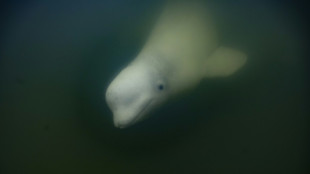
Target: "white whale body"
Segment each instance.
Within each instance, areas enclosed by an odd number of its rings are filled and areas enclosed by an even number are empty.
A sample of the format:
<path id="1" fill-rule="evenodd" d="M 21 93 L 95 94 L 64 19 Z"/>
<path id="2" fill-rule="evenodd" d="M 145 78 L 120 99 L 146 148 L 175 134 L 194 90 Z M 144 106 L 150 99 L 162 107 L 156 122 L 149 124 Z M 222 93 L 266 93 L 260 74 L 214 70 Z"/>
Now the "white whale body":
<path id="1" fill-rule="evenodd" d="M 176 4 L 172 6 L 168 6 L 159 19 L 146 44 L 136 58 L 125 68 L 118 74 L 108 87 L 106 93 L 106 101 L 113 114 L 114 125 L 119 128 L 124 128 L 132 125 L 141 120 L 150 112 L 162 104 L 171 97 L 196 86 L 204 78 L 227 76 L 232 74 L 245 64 L 246 59 L 246 55 L 239 51 L 219 45 L 216 31 L 214 26 L 208 16 L 207 11 L 202 5 L 194 4 Z"/>

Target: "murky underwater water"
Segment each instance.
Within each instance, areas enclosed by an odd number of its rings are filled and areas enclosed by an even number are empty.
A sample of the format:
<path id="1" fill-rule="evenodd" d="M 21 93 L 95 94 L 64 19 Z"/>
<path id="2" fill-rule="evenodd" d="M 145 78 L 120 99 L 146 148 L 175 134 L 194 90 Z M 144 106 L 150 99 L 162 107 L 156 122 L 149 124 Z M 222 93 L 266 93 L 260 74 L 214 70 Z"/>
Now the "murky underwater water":
<path id="1" fill-rule="evenodd" d="M 151 29 L 162 2 L 119 1 L 107 2 L 96 1 L 84 3 L 69 1 L 65 3 L 32 1 L 19 4 L 8 3 L 0 21 L 4 24 L 0 31 L 0 75 L 0 173 L 165 173 L 306 173 L 309 156 L 308 135 L 307 84 L 305 44 L 306 26 L 300 4 L 285 2 L 259 2 L 254 3 L 217 1 L 219 8 L 218 21 L 224 44 L 235 46 L 248 52 L 249 60 L 246 66 L 234 76 L 226 79 L 207 79 L 191 92 L 187 93 L 162 107 L 146 120 L 128 129 L 118 129 L 113 126 L 111 113 L 103 99 L 106 87 L 118 72 L 132 60 L 141 49 Z"/>

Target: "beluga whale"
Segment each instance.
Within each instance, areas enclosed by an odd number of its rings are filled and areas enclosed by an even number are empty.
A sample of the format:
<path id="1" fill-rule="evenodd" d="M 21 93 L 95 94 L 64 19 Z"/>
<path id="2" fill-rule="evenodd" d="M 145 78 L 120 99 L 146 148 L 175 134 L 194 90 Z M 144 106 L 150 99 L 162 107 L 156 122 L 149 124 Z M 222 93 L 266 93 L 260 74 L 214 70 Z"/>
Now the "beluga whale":
<path id="1" fill-rule="evenodd" d="M 166 5 L 155 25 L 142 49 L 135 59 L 131 62 L 123 69 L 119 73 L 109 85 L 106 91 L 105 97 L 108 106 L 112 112 L 115 127 L 122 128 L 128 127 L 144 119 L 145 117 L 172 97 L 194 88 L 204 79 L 216 77 L 225 77 L 233 74 L 245 64 L 247 57 L 243 52 L 221 45 L 218 38 L 218 34 L 215 26 L 208 12 L 207 8 L 199 3 L 181 2 L 183 3 L 173 3 Z"/>

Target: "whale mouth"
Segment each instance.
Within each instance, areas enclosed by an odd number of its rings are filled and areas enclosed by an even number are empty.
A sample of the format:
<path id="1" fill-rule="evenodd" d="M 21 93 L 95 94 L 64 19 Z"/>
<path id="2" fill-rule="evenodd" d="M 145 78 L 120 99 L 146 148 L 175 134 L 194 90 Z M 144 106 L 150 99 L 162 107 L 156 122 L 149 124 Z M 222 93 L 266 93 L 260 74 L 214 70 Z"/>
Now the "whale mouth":
<path id="1" fill-rule="evenodd" d="M 117 122 L 119 123 L 114 123 L 116 127 L 121 128 L 126 128 L 132 125 L 140 120 L 144 115 L 144 113 L 150 104 L 152 103 L 153 99 L 151 99 L 145 103 L 142 108 L 131 121 L 123 123 Z"/>

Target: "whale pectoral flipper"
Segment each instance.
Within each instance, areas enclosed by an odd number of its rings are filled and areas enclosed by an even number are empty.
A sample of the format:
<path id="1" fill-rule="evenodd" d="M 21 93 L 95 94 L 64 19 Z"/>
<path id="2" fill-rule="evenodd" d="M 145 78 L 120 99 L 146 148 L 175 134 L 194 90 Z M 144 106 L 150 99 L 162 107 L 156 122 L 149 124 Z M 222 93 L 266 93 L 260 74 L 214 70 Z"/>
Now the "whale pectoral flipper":
<path id="1" fill-rule="evenodd" d="M 204 66 L 205 66 L 203 72 L 205 77 L 225 77 L 233 74 L 234 73 L 244 65 L 247 59 L 247 56 L 243 52 L 229 48 L 225 47 L 219 47 L 212 53 L 210 57 L 206 58 L 206 60 Z"/>

